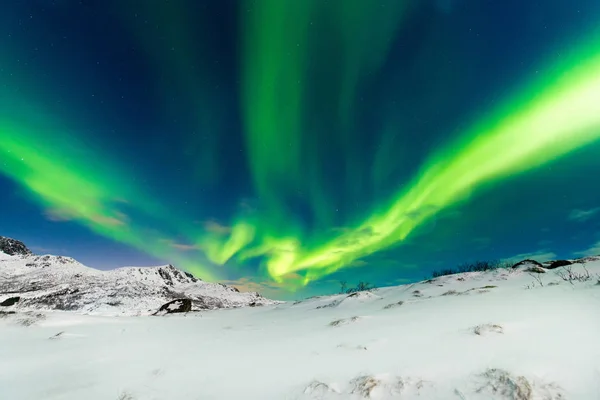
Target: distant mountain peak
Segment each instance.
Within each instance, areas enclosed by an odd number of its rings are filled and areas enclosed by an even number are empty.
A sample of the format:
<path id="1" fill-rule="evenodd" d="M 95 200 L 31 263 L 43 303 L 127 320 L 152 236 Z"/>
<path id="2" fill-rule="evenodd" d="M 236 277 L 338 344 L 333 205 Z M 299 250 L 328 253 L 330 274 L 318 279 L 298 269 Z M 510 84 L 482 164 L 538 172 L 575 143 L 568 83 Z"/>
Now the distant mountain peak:
<path id="1" fill-rule="evenodd" d="M 22 255 L 18 257 L 0 257 L 0 302 L 14 298 L 19 298 L 11 307 L 17 310 L 57 310 L 114 315 L 148 315 L 169 301 L 186 299 L 194 306 L 192 311 L 274 304 L 278 302 L 264 298 L 256 292 L 241 292 L 234 287 L 219 283 L 205 282 L 188 272 L 181 270 L 170 264 L 152 267 L 124 267 L 106 271 L 90 268 L 69 257 L 49 255 L 34 256 L 21 241 L 0 237 L 0 251 L 10 255 Z"/>
<path id="2" fill-rule="evenodd" d="M 32 255 L 32 253 L 23 242 L 11 238 L 0 236 L 0 251 L 8 255 L 22 255 L 26 256 L 28 255 Z"/>

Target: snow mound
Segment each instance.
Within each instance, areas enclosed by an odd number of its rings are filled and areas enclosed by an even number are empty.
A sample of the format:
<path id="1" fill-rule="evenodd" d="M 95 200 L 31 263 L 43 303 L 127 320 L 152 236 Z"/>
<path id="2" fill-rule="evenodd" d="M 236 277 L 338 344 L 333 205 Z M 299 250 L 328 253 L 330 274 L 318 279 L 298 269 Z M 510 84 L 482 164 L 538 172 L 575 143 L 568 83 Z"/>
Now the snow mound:
<path id="1" fill-rule="evenodd" d="M 390 303 L 383 307 L 383 309 L 390 309 L 399 307 L 403 305 L 404 303 L 404 301 L 397 301 L 399 302 Z"/>
<path id="2" fill-rule="evenodd" d="M 533 400 L 537 399 L 552 400 L 562 400 L 566 398 L 561 387 L 554 383 L 548 383 L 540 381 L 531 381 L 523 376 L 515 376 L 509 372 L 503 369 L 491 368 L 478 375 L 474 381 L 474 389 L 469 398 L 475 399 L 506 400 Z"/>
<path id="3" fill-rule="evenodd" d="M 360 291 L 334 299 L 333 301 L 327 303 L 316 307 L 318 309 L 338 307 L 342 305 L 347 306 L 354 306 L 357 304 L 363 303 L 378 299 L 381 299 L 381 297 L 372 293 L 369 291 Z"/>
<path id="4" fill-rule="evenodd" d="M 406 396 L 419 396 L 432 387 L 431 383 L 418 379 L 406 378 L 385 374 L 380 375 L 362 375 L 352 379 L 340 388 L 340 385 L 326 383 L 316 380 L 312 381 L 304 390 L 303 395 L 298 398 L 307 400 L 311 399 L 371 399 L 378 400 L 402 398 Z"/>
<path id="5" fill-rule="evenodd" d="M 501 334 L 505 333 L 503 327 L 497 324 L 481 324 L 483 325 L 478 325 L 473 328 L 473 333 L 480 336 L 483 336 L 496 333 Z"/>
<path id="6" fill-rule="evenodd" d="M 358 316 L 352 316 L 354 317 L 338 319 L 333 321 L 328 324 L 333 327 L 338 327 L 351 324 L 356 322 L 360 320 L 362 318 Z"/>

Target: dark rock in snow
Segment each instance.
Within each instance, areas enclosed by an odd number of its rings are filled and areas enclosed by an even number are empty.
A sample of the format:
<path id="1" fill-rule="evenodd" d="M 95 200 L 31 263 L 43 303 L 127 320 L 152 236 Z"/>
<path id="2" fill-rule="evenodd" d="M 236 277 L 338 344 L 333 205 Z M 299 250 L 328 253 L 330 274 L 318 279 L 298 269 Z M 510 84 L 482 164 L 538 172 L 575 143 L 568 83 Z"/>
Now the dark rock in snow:
<path id="1" fill-rule="evenodd" d="M 397 301 L 399 302 L 389 304 L 383 307 L 383 309 L 389 309 L 393 308 L 398 307 L 404 304 L 404 302 L 402 301 Z"/>
<path id="2" fill-rule="evenodd" d="M 555 260 L 557 261 L 553 261 L 550 265 L 546 266 L 547 269 L 555 269 L 560 267 L 567 266 L 573 264 L 571 261 L 567 260 Z"/>
<path id="3" fill-rule="evenodd" d="M 16 296 L 18 297 L 12 297 L 0 302 L 0 306 L 11 306 L 19 302 L 20 298 L 20 297 Z"/>
<path id="4" fill-rule="evenodd" d="M 513 265 L 512 268 L 517 268 L 523 266 L 529 265 L 533 265 L 538 267 L 543 268 L 543 265 L 540 263 L 534 260 L 528 259 L 524 260 L 523 260 Z"/>
<path id="5" fill-rule="evenodd" d="M 192 305 L 192 301 L 189 299 L 178 299 L 169 302 L 160 307 L 158 311 L 154 315 L 163 312 L 167 314 L 176 313 L 186 313 L 191 311 Z"/>
<path id="6" fill-rule="evenodd" d="M 26 246 L 25 244 L 20 241 L 6 237 L 0 236 L 0 250 L 6 254 L 11 255 L 31 255 L 32 253 Z"/>
<path id="7" fill-rule="evenodd" d="M 171 276 L 164 269 L 160 268 L 159 270 L 158 268 L 158 273 L 163 279 L 167 285 L 172 286 L 173 284 Z"/>
<path id="8" fill-rule="evenodd" d="M 173 286 L 177 283 L 194 283 L 200 281 L 191 274 L 180 270 L 169 264 L 169 265 L 162 267 L 158 268 L 157 272 L 164 281 L 167 286 Z"/>
<path id="9" fill-rule="evenodd" d="M 545 273 L 546 271 L 545 269 L 536 265 L 532 265 L 525 269 L 526 272 L 537 273 Z"/>
<path id="10" fill-rule="evenodd" d="M 217 309 L 221 308 L 225 308 L 222 300 L 218 298 L 209 296 L 193 296 L 192 300 L 193 304 L 196 309 L 205 310 Z"/>
<path id="11" fill-rule="evenodd" d="M 78 288 L 67 288 L 62 289 L 30 298 L 23 298 L 23 306 L 27 306 L 29 307 L 35 304 L 45 306 L 44 308 L 67 311 L 74 311 L 78 309 L 79 305 L 78 301 L 82 298 L 83 295 Z"/>
<path id="12" fill-rule="evenodd" d="M 599 261 L 600 259 L 600 255 L 598 256 L 590 256 L 584 257 L 574 261 L 574 263 L 577 263 L 584 264 L 588 262 Z"/>
<path id="13" fill-rule="evenodd" d="M 197 282 L 198 280 L 198 279 L 194 277 L 191 273 L 188 272 L 184 272 L 185 275 L 189 278 L 190 278 L 192 282 Z"/>

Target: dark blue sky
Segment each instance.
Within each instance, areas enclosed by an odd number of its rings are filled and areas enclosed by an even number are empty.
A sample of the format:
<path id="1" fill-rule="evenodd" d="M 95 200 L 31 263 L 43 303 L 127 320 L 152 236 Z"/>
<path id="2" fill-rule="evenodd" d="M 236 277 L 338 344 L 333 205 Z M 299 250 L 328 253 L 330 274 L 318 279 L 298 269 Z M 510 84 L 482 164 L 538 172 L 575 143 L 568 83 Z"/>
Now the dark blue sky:
<path id="1" fill-rule="evenodd" d="M 291 287 L 303 295 L 332 290 L 337 279 L 366 280 L 381 285 L 424 277 L 436 269 L 475 259 L 502 259 L 536 252 L 539 258 L 570 257 L 592 251 L 600 239 L 600 190 L 594 178 L 600 171 L 598 139 L 588 140 L 562 153 L 538 149 L 538 164 L 504 171 L 499 178 L 473 180 L 468 193 L 446 203 L 431 200 L 435 213 L 411 208 L 403 211 L 410 217 L 422 212 L 406 236 L 398 226 L 392 235 L 380 232 L 394 205 L 440 153 L 449 166 L 468 146 L 455 145 L 455 139 L 484 140 L 495 132 L 487 121 L 494 117 L 500 127 L 520 112 L 548 100 L 548 121 L 553 113 L 551 92 L 561 78 L 600 53 L 600 3 L 593 1 L 546 0 L 542 1 L 425 0 L 421 2 L 349 0 L 292 2 L 269 0 L 217 0 L 172 2 L 9 0 L 0 16 L 0 192 L 0 235 L 22 239 L 37 252 L 67 254 L 91 266 L 105 269 L 126 265 L 148 265 L 172 262 L 205 277 L 261 285 L 272 292 Z M 490 158 L 507 159 L 508 148 L 541 140 L 525 129 L 517 139 L 470 167 L 483 169 Z M 353 244 L 367 225 L 374 235 L 361 244 Z M 600 125 L 594 120 L 591 129 L 600 136 Z M 293 254 L 293 261 L 282 261 L 286 254 Z"/>

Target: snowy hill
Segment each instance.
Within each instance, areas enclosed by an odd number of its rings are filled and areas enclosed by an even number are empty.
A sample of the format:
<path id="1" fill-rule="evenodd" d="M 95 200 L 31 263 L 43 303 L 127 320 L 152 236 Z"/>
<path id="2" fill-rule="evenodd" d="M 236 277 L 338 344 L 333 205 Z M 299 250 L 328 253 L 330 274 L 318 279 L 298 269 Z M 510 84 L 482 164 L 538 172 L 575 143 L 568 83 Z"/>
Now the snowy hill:
<path id="1" fill-rule="evenodd" d="M 0 302 L 9 298 L 19 297 L 19 301 L 10 309 L 23 310 L 60 310 L 109 315 L 143 315 L 155 311 L 163 304 L 173 299 L 182 298 L 191 298 L 195 309 L 229 308 L 242 306 L 272 304 L 273 302 L 262 297 L 257 293 L 242 293 L 232 287 L 220 284 L 205 282 L 170 265 L 144 268 L 128 267 L 107 271 L 102 271 L 87 267 L 69 257 L 47 255 L 41 256 L 34 255 L 20 242 L 0 237 L 1 250 L 0 255 Z M 10 249 L 13 255 L 6 254 L 5 249 Z"/>
<path id="2" fill-rule="evenodd" d="M 13 314 L 0 319 L 0 398 L 15 400 L 77 400 L 233 399 L 258 400 L 368 399 L 485 400 L 600 400 L 600 258 L 590 258 L 562 267 L 524 263 L 515 268 L 457 274 L 408 285 L 384 288 L 350 295 L 323 296 L 292 303 L 159 317 L 104 317 L 62 312 Z"/>

